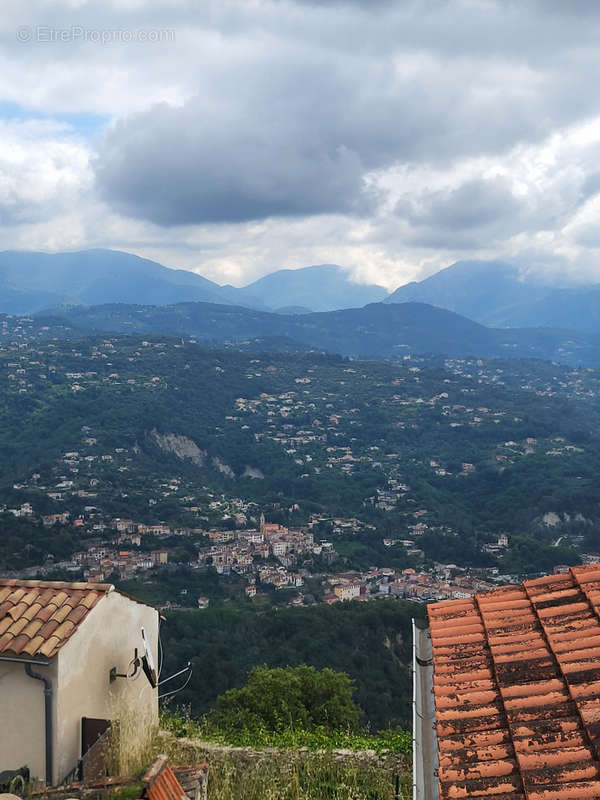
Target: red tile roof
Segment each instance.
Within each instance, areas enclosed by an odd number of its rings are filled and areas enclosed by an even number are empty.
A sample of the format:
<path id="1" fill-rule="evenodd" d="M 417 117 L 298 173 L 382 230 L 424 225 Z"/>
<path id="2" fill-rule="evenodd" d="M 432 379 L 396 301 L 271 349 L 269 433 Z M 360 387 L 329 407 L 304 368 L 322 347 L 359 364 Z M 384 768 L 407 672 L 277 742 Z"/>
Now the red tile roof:
<path id="1" fill-rule="evenodd" d="M 155 760 L 142 779 L 144 786 L 144 790 L 143 795 L 150 800 L 186 800 L 187 797 L 182 787 L 171 769 L 168 765 L 166 756 L 160 755 Z"/>
<path id="2" fill-rule="evenodd" d="M 489 798 L 496 800 L 580 800 L 600 798 L 600 564 L 572 569 L 567 573 L 540 578 L 464 600 L 441 602 L 428 606 L 434 665 L 434 689 L 439 759 L 440 796 L 442 800 Z"/>
<path id="3" fill-rule="evenodd" d="M 171 769 L 168 764 L 168 758 L 164 755 L 158 755 L 142 778 L 143 787 L 142 798 L 149 800 L 188 800 L 188 797 L 195 797 L 206 796 L 206 784 L 208 773 L 208 764 L 200 764 L 175 767 Z"/>
<path id="4" fill-rule="evenodd" d="M 0 579 L 0 656 L 39 657 L 51 659 L 73 634 L 95 605 L 114 587 L 109 584 L 50 582 L 32 580 Z"/>

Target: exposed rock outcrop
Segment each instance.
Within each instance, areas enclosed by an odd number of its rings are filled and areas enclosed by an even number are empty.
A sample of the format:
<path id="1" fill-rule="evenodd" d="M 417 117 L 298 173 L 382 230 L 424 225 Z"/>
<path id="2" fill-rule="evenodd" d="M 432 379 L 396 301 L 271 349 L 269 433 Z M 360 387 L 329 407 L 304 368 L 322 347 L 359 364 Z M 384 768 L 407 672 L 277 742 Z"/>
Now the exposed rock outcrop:
<path id="1" fill-rule="evenodd" d="M 205 450 L 200 449 L 194 441 L 185 436 L 172 433 L 161 434 L 154 428 L 150 435 L 154 443 L 163 451 L 175 454 L 180 459 L 189 459 L 195 464 L 200 467 L 204 465 L 207 454 Z"/>

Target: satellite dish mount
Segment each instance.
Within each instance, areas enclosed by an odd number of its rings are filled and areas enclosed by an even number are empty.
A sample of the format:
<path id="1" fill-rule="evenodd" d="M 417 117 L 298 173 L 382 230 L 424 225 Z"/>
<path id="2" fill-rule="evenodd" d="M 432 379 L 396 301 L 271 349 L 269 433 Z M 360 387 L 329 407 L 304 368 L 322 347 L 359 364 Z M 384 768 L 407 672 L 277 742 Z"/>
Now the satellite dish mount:
<path id="1" fill-rule="evenodd" d="M 138 650 L 136 647 L 134 651 L 134 656 L 129 663 L 125 673 L 117 673 L 117 667 L 112 667 L 109 673 L 110 683 L 114 682 L 118 678 L 124 678 L 130 680 L 137 679 L 142 663 L 138 655 Z"/>

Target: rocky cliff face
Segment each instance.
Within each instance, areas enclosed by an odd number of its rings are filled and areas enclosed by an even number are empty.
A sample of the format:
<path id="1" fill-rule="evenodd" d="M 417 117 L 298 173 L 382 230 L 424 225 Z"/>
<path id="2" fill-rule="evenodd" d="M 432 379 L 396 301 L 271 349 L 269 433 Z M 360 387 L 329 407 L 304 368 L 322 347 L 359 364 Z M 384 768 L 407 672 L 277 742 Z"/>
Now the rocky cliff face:
<path id="1" fill-rule="evenodd" d="M 154 428 L 151 432 L 151 437 L 154 443 L 163 451 L 174 454 L 181 459 L 188 459 L 198 466 L 203 466 L 207 455 L 206 451 L 199 448 L 195 442 L 187 437 L 172 433 L 160 434 Z"/>

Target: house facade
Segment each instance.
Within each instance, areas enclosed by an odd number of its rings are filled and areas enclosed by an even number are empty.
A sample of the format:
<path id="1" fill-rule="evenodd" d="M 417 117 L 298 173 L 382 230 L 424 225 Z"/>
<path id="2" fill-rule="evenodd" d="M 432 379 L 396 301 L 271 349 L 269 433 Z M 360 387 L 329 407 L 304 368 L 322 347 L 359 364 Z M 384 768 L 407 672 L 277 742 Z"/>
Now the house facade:
<path id="1" fill-rule="evenodd" d="M 0 771 L 27 766 L 33 777 L 50 784 L 61 782 L 76 766 L 82 755 L 82 735 L 87 721 L 119 722 L 121 733 L 119 739 L 124 761 L 141 748 L 158 723 L 158 692 L 144 672 L 141 660 L 145 653 L 143 630 L 151 657 L 156 665 L 159 617 L 156 610 L 116 591 L 111 584 L 73 583 L 11 580 L 0 579 L 0 766 Z"/>

